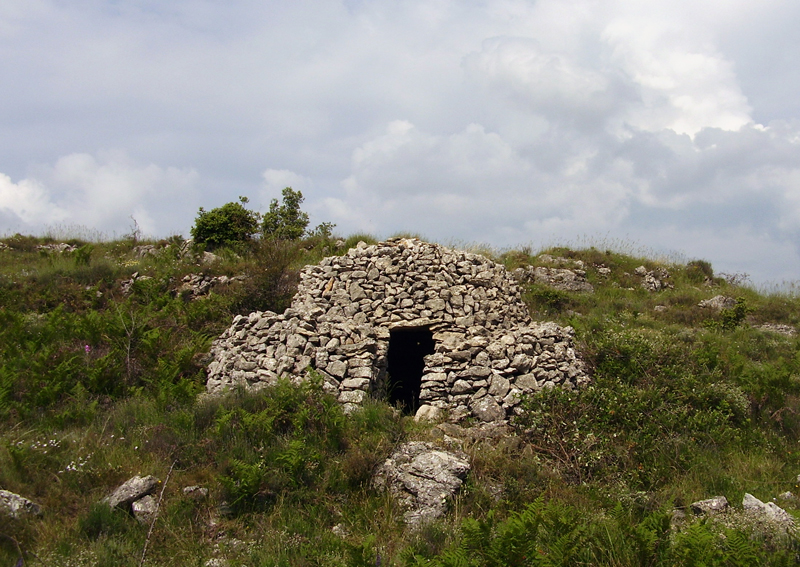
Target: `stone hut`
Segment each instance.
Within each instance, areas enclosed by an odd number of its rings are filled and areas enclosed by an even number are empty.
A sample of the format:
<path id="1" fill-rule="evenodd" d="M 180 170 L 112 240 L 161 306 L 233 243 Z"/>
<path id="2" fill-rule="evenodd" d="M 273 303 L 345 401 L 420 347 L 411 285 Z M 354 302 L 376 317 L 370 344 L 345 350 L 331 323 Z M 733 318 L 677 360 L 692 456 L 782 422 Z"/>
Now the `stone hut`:
<path id="1" fill-rule="evenodd" d="M 519 284 L 502 266 L 482 256 L 408 238 L 397 238 L 369 246 L 362 242 L 342 256 L 329 257 L 301 271 L 299 287 L 292 304 L 283 314 L 260 312 L 235 317 L 232 326 L 213 343 L 206 390 L 213 395 L 234 387 L 255 389 L 275 383 L 281 377 L 304 381 L 312 371 L 322 377 L 324 388 L 337 396 L 347 411 L 352 411 L 368 396 L 382 397 L 422 419 L 448 419 L 455 422 L 471 416 L 485 422 L 502 421 L 518 410 L 521 394 L 549 387 L 575 388 L 589 381 L 582 364 L 573 347 L 573 330 L 550 323 L 531 322 L 527 306 L 521 301 Z"/>

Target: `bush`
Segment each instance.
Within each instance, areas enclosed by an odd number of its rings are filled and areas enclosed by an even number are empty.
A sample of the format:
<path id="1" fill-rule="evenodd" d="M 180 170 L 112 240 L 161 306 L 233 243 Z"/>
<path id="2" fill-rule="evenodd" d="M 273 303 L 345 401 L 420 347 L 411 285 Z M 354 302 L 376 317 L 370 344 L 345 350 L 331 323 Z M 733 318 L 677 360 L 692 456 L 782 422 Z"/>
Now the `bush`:
<path id="1" fill-rule="evenodd" d="M 194 226 L 191 230 L 191 234 L 197 244 L 205 244 L 211 248 L 223 246 L 238 246 L 251 240 L 253 235 L 258 231 L 259 217 L 258 213 L 250 210 L 243 206 L 249 202 L 246 197 L 240 197 L 240 203 L 231 202 L 210 211 L 205 211 L 201 206 Z"/>
<path id="2" fill-rule="evenodd" d="M 304 199 L 302 193 L 287 187 L 282 190 L 283 203 L 279 204 L 277 198 L 271 201 L 269 212 L 264 215 L 262 230 L 264 237 L 286 240 L 296 240 L 302 237 L 309 222 L 308 214 L 300 210 L 300 206 Z"/>

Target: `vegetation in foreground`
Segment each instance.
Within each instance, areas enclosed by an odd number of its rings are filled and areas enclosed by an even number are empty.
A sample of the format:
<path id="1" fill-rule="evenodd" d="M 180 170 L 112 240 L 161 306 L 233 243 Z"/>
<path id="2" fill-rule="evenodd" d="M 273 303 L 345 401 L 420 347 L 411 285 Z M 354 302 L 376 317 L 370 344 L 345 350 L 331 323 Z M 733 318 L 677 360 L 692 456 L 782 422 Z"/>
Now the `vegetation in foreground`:
<path id="1" fill-rule="evenodd" d="M 535 318 L 572 326 L 594 382 L 581 392 L 547 391 L 526 400 L 528 412 L 514 423 L 515 434 L 499 442 L 463 441 L 474 468 L 446 518 L 411 533 L 391 499 L 369 487 L 372 471 L 401 440 L 434 439 L 441 433 L 376 400 L 349 417 L 313 383 L 301 388 L 284 383 L 260 395 L 235 394 L 224 400 L 203 400 L 205 352 L 235 314 L 267 309 L 279 311 L 289 305 L 298 268 L 371 238 L 356 234 L 339 247 L 325 228 L 298 238 L 250 238 L 215 247 L 216 261 L 203 263 L 202 249 L 189 250 L 179 238 L 161 241 L 72 242 L 72 253 L 40 249 L 47 239 L 16 235 L 0 243 L 0 415 L 0 487 L 41 503 L 44 515 L 15 520 L 0 516 L 0 565 L 140 565 L 145 544 L 147 565 L 205 565 L 209 559 L 225 559 L 228 565 L 465 566 L 560 565 L 795 565 L 800 551 L 796 537 L 697 519 L 676 531 L 671 525 L 672 512 L 700 499 L 722 494 L 737 505 L 746 491 L 765 501 L 796 487 L 800 466 L 800 362 L 797 338 L 762 329 L 761 323 L 800 324 L 800 300 L 790 295 L 760 293 L 715 275 L 705 261 L 673 266 L 601 249 L 542 251 L 584 263 L 594 294 L 571 294 L 536 285 L 527 285 L 524 296 Z M 153 474 L 166 481 L 154 530 L 96 502 L 133 474 Z M 641 288 L 632 274 L 638 266 L 668 269 L 674 288 L 652 294 Z M 200 293 L 185 285 L 192 277 L 248 276 Z M 540 256 L 521 249 L 494 258 L 510 268 L 541 263 Z M 718 313 L 696 306 L 717 293 L 739 298 L 738 306 Z M 209 488 L 208 498 L 189 499 L 181 489 L 194 484 Z M 799 501 L 787 498 L 778 504 L 796 515 Z"/>

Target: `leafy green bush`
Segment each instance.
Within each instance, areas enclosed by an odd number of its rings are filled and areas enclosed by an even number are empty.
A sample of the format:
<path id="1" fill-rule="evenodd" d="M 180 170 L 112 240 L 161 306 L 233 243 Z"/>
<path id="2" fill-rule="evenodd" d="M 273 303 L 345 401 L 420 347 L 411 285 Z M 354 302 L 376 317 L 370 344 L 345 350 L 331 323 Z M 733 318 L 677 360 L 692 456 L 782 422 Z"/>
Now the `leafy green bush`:
<path id="1" fill-rule="evenodd" d="M 309 223 L 309 215 L 299 209 L 304 199 L 302 193 L 287 187 L 282 190 L 283 204 L 276 199 L 272 199 L 268 213 L 264 214 L 262 229 L 263 235 L 267 238 L 272 238 L 284 240 L 297 240 L 303 236 Z M 330 232 L 327 226 L 319 230 L 323 232 Z"/>
<path id="2" fill-rule="evenodd" d="M 192 229 L 191 234 L 197 244 L 205 244 L 211 249 L 223 246 L 236 246 L 250 241 L 253 235 L 257 233 L 260 219 L 258 214 L 244 207 L 249 201 L 246 197 L 240 197 L 240 203 L 231 202 L 207 212 L 201 207 Z"/>

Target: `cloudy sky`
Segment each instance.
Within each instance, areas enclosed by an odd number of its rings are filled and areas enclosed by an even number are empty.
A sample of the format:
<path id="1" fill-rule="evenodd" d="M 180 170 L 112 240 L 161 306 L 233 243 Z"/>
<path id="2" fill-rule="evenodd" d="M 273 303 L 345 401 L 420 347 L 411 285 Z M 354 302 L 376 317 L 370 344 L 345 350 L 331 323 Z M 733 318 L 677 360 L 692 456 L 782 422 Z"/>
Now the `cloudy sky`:
<path id="1" fill-rule="evenodd" d="M 800 279 L 800 23 L 800 4 L 793 0 L 409 0 L 228 0 L 1 0 L 0 11 L 0 233 L 43 233 L 50 227 L 85 226 L 115 237 L 129 232 L 134 220 L 147 235 L 188 234 L 199 207 L 214 208 L 245 194 L 262 212 L 285 185 L 303 191 L 313 224 L 330 220 L 341 234 L 414 232 L 436 241 L 482 243 L 497 247 L 585 242 L 630 244 L 712 261 L 717 271 L 748 273 L 757 282 Z"/>

